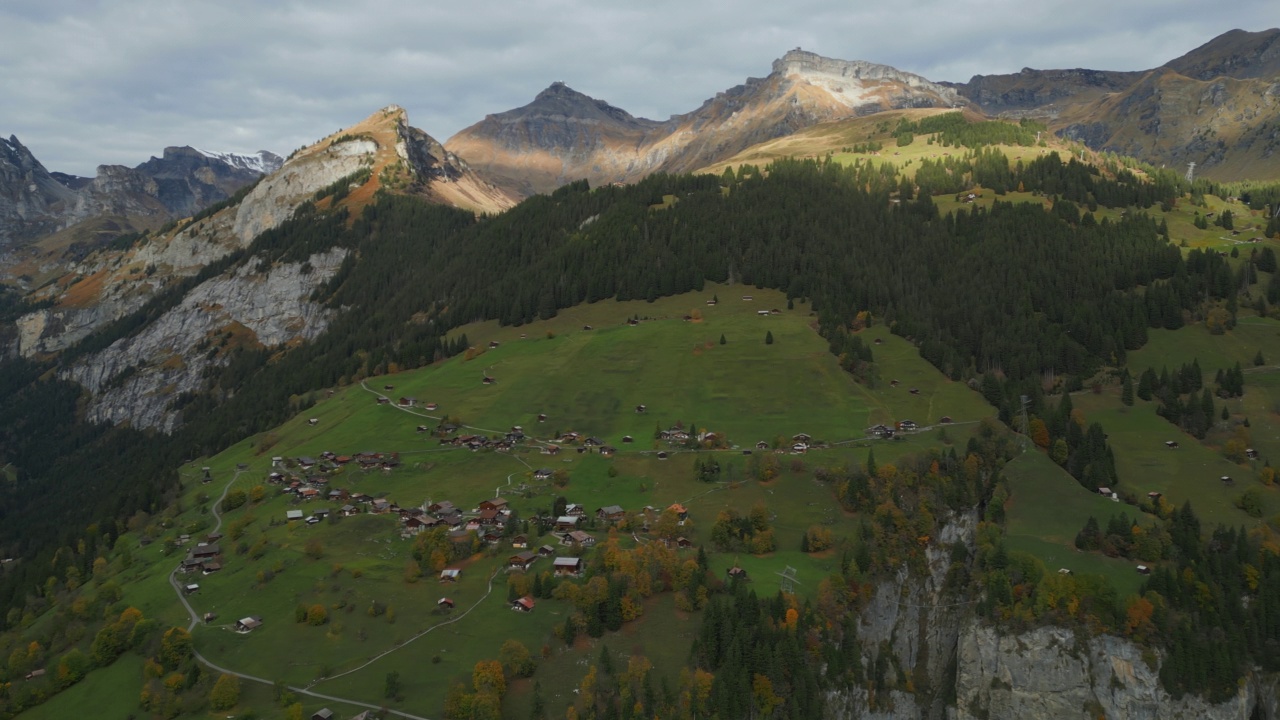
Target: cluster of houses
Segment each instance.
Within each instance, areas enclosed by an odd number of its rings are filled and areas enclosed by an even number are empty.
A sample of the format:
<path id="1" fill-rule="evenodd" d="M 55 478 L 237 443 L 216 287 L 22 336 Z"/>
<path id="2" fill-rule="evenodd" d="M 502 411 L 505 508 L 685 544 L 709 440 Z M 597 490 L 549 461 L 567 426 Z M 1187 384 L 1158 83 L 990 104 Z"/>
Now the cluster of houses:
<path id="1" fill-rule="evenodd" d="M 496 545 L 507 535 L 507 527 L 513 517 L 506 498 L 496 497 L 482 502 L 477 508 L 465 513 L 449 501 L 428 502 L 417 508 L 395 508 L 401 519 L 402 537 L 409 538 L 426 531 L 441 527 L 447 528 L 451 541 L 470 544 L 473 533 L 484 543 Z"/>
<path id="2" fill-rule="evenodd" d="M 219 542 L 223 536 L 219 533 L 212 533 L 190 550 L 180 565 L 180 571 L 186 574 L 197 573 L 208 575 L 221 570 L 223 560 L 221 548 Z M 182 535 L 177 539 L 180 545 L 190 543 L 190 535 Z"/>
<path id="3" fill-rule="evenodd" d="M 527 439 L 522 426 L 514 426 L 502 436 L 492 437 L 476 434 L 456 434 L 460 426 L 450 423 L 439 425 L 434 430 L 424 425 L 417 426 L 417 432 L 424 432 L 433 431 L 440 439 L 440 445 L 448 445 L 465 448 L 474 451 L 486 449 L 508 452 Z"/>
<path id="4" fill-rule="evenodd" d="M 266 478 L 268 483 L 280 487 L 283 493 L 295 495 L 298 501 L 325 501 L 335 503 L 343 516 L 350 516 L 363 512 L 386 513 L 396 509 L 390 501 L 359 492 L 352 492 L 343 488 L 331 488 L 329 474 L 352 463 L 367 471 L 375 469 L 390 472 L 401 465 L 398 453 L 383 453 L 370 451 L 347 455 L 339 455 L 329 452 L 322 453 L 319 459 L 306 456 L 286 460 L 280 457 L 273 458 L 273 469 Z M 286 520 L 306 520 L 310 525 L 320 521 L 333 512 L 326 507 L 306 513 L 300 510 L 291 510 L 286 513 Z"/>

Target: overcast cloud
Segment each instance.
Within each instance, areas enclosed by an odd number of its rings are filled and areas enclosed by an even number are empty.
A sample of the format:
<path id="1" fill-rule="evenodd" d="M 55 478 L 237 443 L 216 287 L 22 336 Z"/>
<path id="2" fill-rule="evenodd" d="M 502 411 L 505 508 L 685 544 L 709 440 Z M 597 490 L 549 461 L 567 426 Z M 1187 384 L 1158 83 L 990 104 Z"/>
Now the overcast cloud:
<path id="1" fill-rule="evenodd" d="M 412 123 L 442 141 L 488 114 L 524 105 L 554 80 L 642 116 L 658 119 L 692 110 L 719 91 L 769 73 L 772 60 L 797 45 L 827 56 L 884 63 L 936 80 L 967 81 L 972 75 L 1015 72 L 1024 67 L 1138 70 L 1156 67 L 1235 27 L 1258 32 L 1279 24 L 1275 0 L 1082 0 L 1028 3 L 1024 0 L 898 0 L 883 2 L 819 0 L 650 0 L 625 4 L 598 0 L 532 0 L 287 2 L 166 0 L 5 0 L 0 6 L 0 135 L 16 134 L 50 170 L 92 176 L 98 164 L 136 165 L 170 145 L 191 145 L 208 150 L 250 152 L 265 148 L 283 155 L 393 103 L 406 107 Z"/>

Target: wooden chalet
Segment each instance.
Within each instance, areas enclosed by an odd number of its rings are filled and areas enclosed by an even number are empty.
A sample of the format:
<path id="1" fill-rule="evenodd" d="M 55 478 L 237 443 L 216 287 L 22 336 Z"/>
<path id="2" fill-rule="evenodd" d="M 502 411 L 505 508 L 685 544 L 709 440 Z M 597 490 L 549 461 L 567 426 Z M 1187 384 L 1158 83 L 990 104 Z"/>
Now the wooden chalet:
<path id="1" fill-rule="evenodd" d="M 563 545 L 575 545 L 586 548 L 594 546 L 597 538 L 587 533 L 579 530 L 575 530 L 570 532 L 564 533 L 561 537 L 561 541 Z"/>
<path id="2" fill-rule="evenodd" d="M 521 612 L 533 612 L 536 602 L 532 596 L 525 596 L 512 601 L 512 609 Z"/>
<path id="3" fill-rule="evenodd" d="M 585 567 L 585 563 L 581 558 L 573 557 L 556 557 L 553 562 L 553 572 L 556 577 L 571 576 L 579 576 Z"/>
<path id="4" fill-rule="evenodd" d="M 615 505 L 611 505 L 597 509 L 596 514 L 597 519 L 604 522 L 614 523 L 622 521 L 626 515 L 625 511 L 621 506 Z"/>
<path id="5" fill-rule="evenodd" d="M 221 554 L 220 546 L 216 544 L 202 544 L 192 549 L 191 556 L 197 558 L 211 558 Z"/>
<path id="6" fill-rule="evenodd" d="M 511 569 L 525 570 L 538 559 L 538 555 L 531 551 L 523 551 L 509 557 L 508 564 Z"/>

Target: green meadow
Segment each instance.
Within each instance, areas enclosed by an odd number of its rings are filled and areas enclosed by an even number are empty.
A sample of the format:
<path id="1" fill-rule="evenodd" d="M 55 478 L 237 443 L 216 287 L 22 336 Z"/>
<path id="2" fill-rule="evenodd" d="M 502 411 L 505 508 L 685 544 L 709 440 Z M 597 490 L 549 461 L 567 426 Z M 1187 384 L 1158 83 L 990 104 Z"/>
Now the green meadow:
<path id="1" fill-rule="evenodd" d="M 213 530 L 212 505 L 225 488 L 247 492 L 263 484 L 265 497 L 223 514 L 224 570 L 214 575 L 179 579 L 201 585 L 189 599 L 198 612 L 218 616 L 194 629 L 196 648 L 213 662 L 259 677 L 429 717 L 438 716 L 450 681 L 467 681 L 476 661 L 495 658 L 503 641 L 514 637 L 541 659 L 535 677 L 553 714 L 571 701 L 569 690 L 605 644 L 616 654 L 644 653 L 672 683 L 687 657 L 698 615 L 677 611 L 669 594 L 651 597 L 641 618 L 598 640 L 581 637 L 570 649 L 553 632 L 571 610 L 561 600 L 540 600 L 534 613 L 512 612 L 508 598 L 505 545 L 455 564 L 464 571 L 456 584 L 412 573 L 412 546 L 394 515 L 360 515 L 309 524 L 284 520 L 290 509 L 337 508 L 342 503 L 320 499 L 301 504 L 266 482 L 273 458 L 368 451 L 400 454 L 395 470 L 361 470 L 353 463 L 330 475 L 328 486 L 388 498 L 406 507 L 447 499 L 466 510 L 500 493 L 522 519 L 549 508 L 557 495 L 593 510 L 614 503 L 630 510 L 679 502 L 689 510 L 688 538 L 703 543 L 720 510 L 767 506 L 779 547 L 767 555 L 711 553 L 711 567 L 719 576 L 735 564 L 747 570 L 758 595 L 772 595 L 790 567 L 800 594 L 810 596 L 839 560 L 830 553 L 806 554 L 799 550 L 805 529 L 819 523 L 848 536 L 858 520 L 843 513 L 814 469 L 864 464 L 871 450 L 880 463 L 950 443 L 962 449 L 981 420 L 995 411 L 964 383 L 950 381 L 921 359 L 911 344 L 876 325 L 860 333 L 875 354 L 876 376 L 864 385 L 839 369 L 804 302 L 789 308 L 783 294 L 748 287 L 708 285 L 704 291 L 648 303 L 605 301 L 568 310 L 549 320 L 517 328 L 482 322 L 463 329 L 474 351 L 424 369 L 380 376 L 315 394 L 315 404 L 281 426 L 183 468 L 182 508 L 158 542 L 133 550 L 134 564 L 123 576 L 127 601 L 167 625 L 188 623 L 167 578 L 188 548 L 165 553 L 164 540 Z M 1233 504 L 1245 487 L 1262 488 L 1269 515 L 1280 511 L 1280 494 L 1257 483 L 1256 468 L 1232 464 L 1211 444 L 1198 443 L 1155 415 L 1152 403 L 1121 406 L 1118 385 L 1072 397 L 1088 421 L 1102 422 L 1116 455 L 1122 490 L 1140 497 L 1157 490 L 1175 505 L 1190 500 L 1207 525 L 1256 523 Z M 1027 451 L 1008 465 L 1007 546 L 1037 556 L 1048 569 L 1107 576 L 1123 597 L 1139 589 L 1133 562 L 1074 550 L 1074 536 L 1091 515 L 1101 522 L 1122 511 L 1146 524 L 1155 519 L 1086 490 L 1038 451 Z M 1279 324 L 1247 317 L 1226 336 L 1211 336 L 1196 324 L 1173 332 L 1153 330 L 1151 345 L 1132 354 L 1131 363 L 1175 363 L 1198 356 L 1205 371 L 1253 357 L 1257 347 L 1280 360 Z M 1246 373 L 1246 397 L 1232 403 L 1233 413 L 1250 415 L 1257 447 L 1280 449 L 1271 410 L 1280 399 L 1280 375 L 1263 368 Z M 445 446 L 428 430 L 446 418 L 485 436 L 520 427 L 534 440 L 507 453 Z M 827 445 L 804 454 L 779 454 L 780 476 L 767 484 L 749 479 L 751 456 L 788 445 L 802 431 Z M 679 422 L 721 434 L 728 440 L 724 449 L 689 451 L 656 439 L 655 433 Z M 557 456 L 539 449 L 567 430 L 600 437 L 619 451 L 611 457 L 565 445 Z M 865 428 L 908 418 L 923 426 L 894 443 L 868 439 Z M 123 709 L 142 682 L 136 664 L 111 667 L 130 682 L 113 682 Z M 267 712 L 271 690 L 246 681 L 243 708 Z M 693 463 L 712 457 L 722 465 L 721 483 L 697 481 Z M 533 683 L 513 680 L 508 714 L 517 719 Z M 297 607 L 324 606 L 329 622 L 318 627 L 295 621 Z M 382 698 L 385 676 L 400 671 L 404 701 Z M 569 484 L 560 488 L 532 477 L 535 469 L 566 470 Z M 90 702 L 88 681 L 58 696 L 69 707 Z M 265 625 L 247 635 L 232 631 L 237 618 L 260 615 Z M 345 713 L 359 709 L 303 696 L 307 713 L 326 705 Z M 443 596 L 456 602 L 448 613 L 436 607 Z M 212 482 L 201 483 L 201 467 L 210 467 Z M 1177 438 L 1182 448 L 1168 451 L 1163 441 Z M 248 552 L 255 544 L 266 548 L 257 559 Z M 533 545 L 557 541 L 544 534 Z"/>
<path id="2" fill-rule="evenodd" d="M 852 530 L 827 486 L 813 479 L 814 468 L 863 464 L 873 447 L 880 463 L 949 442 L 963 447 L 981 419 L 995 413 L 976 392 L 935 372 L 908 342 L 875 325 L 861 334 L 874 351 L 878 377 L 864 386 L 842 371 L 816 331 L 807 304 L 752 287 L 709 285 L 704 291 L 650 303 L 605 301 L 564 311 L 554 318 L 522 327 L 475 324 L 462 329 L 475 351 L 436 365 L 315 393 L 315 404 L 279 427 L 183 467 L 182 513 L 168 521 L 164 537 L 133 551 L 134 565 L 125 573 L 126 600 L 169 626 L 189 623 L 167 577 L 189 548 L 166 551 L 165 543 L 184 531 L 197 539 L 215 527 L 211 508 L 223 491 L 265 490 L 264 498 L 222 514 L 224 570 L 209 576 L 177 577 L 201 587 L 188 598 L 198 613 L 217 617 L 194 628 L 195 647 L 213 662 L 245 673 L 426 716 L 438 715 L 450 680 L 467 681 L 475 662 L 496 657 L 503 640 L 517 638 L 542 659 L 537 676 L 550 707 L 563 707 L 565 690 L 604 643 L 618 653 L 644 652 L 671 683 L 679 679 L 697 617 L 674 609 L 670 595 L 651 598 L 644 615 L 615 634 L 566 648 L 553 632 L 569 612 L 560 600 L 540 600 L 533 614 L 512 612 L 508 599 L 505 546 L 454 564 L 464 571 L 457 583 L 442 584 L 434 576 L 409 577 L 413 542 L 402 538 L 395 515 L 360 515 L 312 524 L 285 521 L 287 510 L 341 506 L 323 499 L 301 504 L 266 481 L 273 458 L 368 451 L 398 453 L 401 464 L 392 471 L 361 470 L 352 463 L 329 476 L 329 486 L 388 498 L 406 507 L 447 499 L 467 510 L 496 493 L 508 498 L 519 518 L 547 509 L 558 494 L 589 509 L 617 503 L 630 510 L 679 502 L 689 509 L 688 537 L 700 543 L 723 508 L 746 512 L 758 502 L 769 507 L 779 549 L 767 555 L 711 554 L 712 568 L 721 575 L 735 563 L 747 570 L 759 595 L 777 593 L 785 569 L 792 568 L 797 592 L 808 596 L 835 568 L 836 558 L 800 552 L 802 534 L 814 523 Z M 433 427 L 445 417 L 485 436 L 519 425 L 536 441 L 504 453 L 447 447 L 419 426 Z M 828 447 L 779 456 L 781 475 L 767 484 L 748 479 L 750 455 L 788 446 L 797 433 L 807 433 Z M 694 452 L 656 440 L 655 432 L 678 423 L 724 435 L 727 448 Z M 566 446 L 556 457 L 539 452 L 544 442 L 570 430 L 600 437 L 619 450 L 612 458 Z M 866 427 L 914 419 L 923 429 L 890 443 L 869 439 Z M 693 463 L 712 457 L 721 462 L 722 483 L 698 482 Z M 294 621 L 298 606 L 324 605 L 329 621 L 317 627 Z M 271 691 L 246 681 L 243 707 L 267 707 Z M 136 666 L 128 666 L 131 684 L 119 686 L 121 708 L 135 701 L 141 680 Z M 400 670 L 404 702 L 382 698 L 385 675 Z M 537 468 L 568 471 L 569 484 L 561 489 L 532 477 Z M 262 616 L 265 625 L 248 635 L 233 632 L 237 618 Z M 358 709 L 301 696 L 308 714 L 324 704 L 344 713 Z M 85 683 L 63 693 L 64 702 L 89 702 Z M 513 698 L 531 693 L 530 682 L 512 682 Z M 436 607 L 442 596 L 456 602 L 449 613 Z M 248 553 L 256 544 L 266 548 L 256 560 Z M 413 407 L 398 407 L 400 397 L 414 399 Z M 557 542 L 548 534 L 533 543 Z M 206 466 L 213 480 L 201 482 Z"/>

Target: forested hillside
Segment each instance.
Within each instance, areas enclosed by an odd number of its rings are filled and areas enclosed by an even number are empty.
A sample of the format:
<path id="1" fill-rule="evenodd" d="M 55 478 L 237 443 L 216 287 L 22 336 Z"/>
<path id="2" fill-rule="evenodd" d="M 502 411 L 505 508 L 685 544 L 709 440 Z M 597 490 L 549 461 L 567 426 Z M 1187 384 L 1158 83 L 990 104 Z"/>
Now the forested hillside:
<path id="1" fill-rule="evenodd" d="M 336 244 L 356 250 L 329 285 L 324 300 L 343 311 L 329 331 L 315 342 L 272 357 L 251 348 L 233 349 L 233 361 L 209 380 L 206 392 L 173 400 L 183 408 L 185 427 L 171 438 L 80 426 L 74 416 L 78 389 L 48 376 L 49 363 L 8 362 L 4 375 L 15 391 L 5 395 L 6 417 L 33 419 L 7 424 L 0 450 L 17 470 L 18 482 L 5 485 L 0 510 L 0 544 L 20 556 L 40 547 L 47 554 L 67 529 L 95 523 L 109 536 L 127 508 L 160 505 L 174 460 L 209 453 L 279 422 L 316 390 L 394 368 L 417 367 L 463 349 L 465 342 L 444 340 L 451 327 L 486 317 L 517 325 L 582 302 L 657 297 L 699 288 L 705 280 L 745 282 L 813 300 L 823 334 L 835 343 L 860 311 L 869 311 L 918 343 L 924 356 L 954 379 L 996 369 L 1016 381 L 1047 372 L 1078 376 L 1143 344 L 1148 326 L 1172 326 L 1203 294 L 1227 291 L 1220 263 L 1186 263 L 1140 206 L 1173 201 L 1177 183 L 1146 184 L 1127 174 L 1104 178 L 1097 169 L 1051 155 L 1022 167 L 985 151 L 963 167 L 940 167 L 935 174 L 1040 191 L 1054 200 L 1048 212 L 1036 205 L 1003 203 L 940 216 L 931 197 L 889 167 L 812 161 L 780 161 L 764 172 L 749 165 L 721 177 L 655 175 L 633 186 L 590 189 L 580 182 L 529 200 L 505 214 L 486 218 L 386 193 L 354 221 L 306 206 L 287 224 L 264 234 L 226 264 L 295 259 Z M 71 348 L 68 359 L 120 338 L 179 294 L 178 289 Z M 33 562 L 7 574 L 0 595 L 13 604 L 49 570 Z M 1121 220 L 1096 221 L 1087 208 L 1100 200 L 1137 206 Z M 86 506 L 66 491 L 85 487 L 114 500 L 109 506 Z M 121 464 L 121 451 L 139 456 Z"/>

